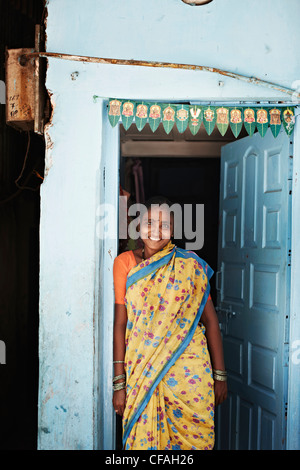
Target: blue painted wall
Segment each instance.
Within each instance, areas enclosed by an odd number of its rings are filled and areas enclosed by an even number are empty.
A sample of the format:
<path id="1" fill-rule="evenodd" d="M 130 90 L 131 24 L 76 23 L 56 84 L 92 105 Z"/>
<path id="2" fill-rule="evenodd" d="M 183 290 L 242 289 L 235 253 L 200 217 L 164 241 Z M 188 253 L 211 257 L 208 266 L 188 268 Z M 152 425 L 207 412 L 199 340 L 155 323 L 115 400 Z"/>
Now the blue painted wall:
<path id="1" fill-rule="evenodd" d="M 109 146 L 108 141 L 117 142 L 118 130 L 108 131 L 102 117 L 104 101 L 92 96 L 176 100 L 271 100 L 286 99 L 286 94 L 205 72 L 103 65 L 48 59 L 47 85 L 53 106 L 53 116 L 46 130 L 46 175 L 41 194 L 40 309 L 39 449 L 78 449 L 109 448 L 113 443 L 105 434 L 104 423 L 111 432 L 113 425 L 110 417 L 102 418 L 110 405 L 111 369 L 103 371 L 103 364 L 110 368 L 111 354 L 109 341 L 112 325 L 112 309 L 103 312 L 103 285 L 107 287 L 107 298 L 112 299 L 111 269 L 117 246 L 112 239 L 102 243 L 97 234 L 97 208 L 102 201 L 114 199 L 119 184 L 110 175 L 104 191 L 103 169 L 111 166 L 110 157 L 116 163 L 117 149 Z M 47 51 L 90 56 L 151 60 L 208 65 L 271 81 L 289 87 L 300 85 L 300 65 L 297 59 L 300 30 L 298 26 L 300 7 L 299 0 L 271 0 L 244 2 L 237 0 L 215 0 L 204 7 L 191 7 L 178 0 L 84 0 L 48 0 L 47 35 Z M 103 336 L 108 343 L 103 362 Z M 296 291 L 293 300 L 295 306 L 300 304 Z M 100 405 L 99 395 L 106 400 L 104 407 Z M 294 312 L 294 320 L 299 329 L 298 316 Z M 293 265 L 299 268 L 299 261 L 296 257 Z M 293 232 L 300 232 L 299 224 Z"/>
<path id="2" fill-rule="evenodd" d="M 294 80 L 300 79 L 300 65 L 296 58 L 295 52 L 300 41 L 299 21 L 300 5 L 297 0 L 251 0 L 251 2 L 238 0 L 216 0 L 205 6 L 192 7 L 185 4 L 180 0 L 85 0 L 84 4 L 79 0 L 50 0 L 48 9 L 47 48 L 48 52 L 62 52 L 71 54 L 118 58 L 176 62 L 214 66 L 223 69 L 280 83 L 289 87 Z"/>

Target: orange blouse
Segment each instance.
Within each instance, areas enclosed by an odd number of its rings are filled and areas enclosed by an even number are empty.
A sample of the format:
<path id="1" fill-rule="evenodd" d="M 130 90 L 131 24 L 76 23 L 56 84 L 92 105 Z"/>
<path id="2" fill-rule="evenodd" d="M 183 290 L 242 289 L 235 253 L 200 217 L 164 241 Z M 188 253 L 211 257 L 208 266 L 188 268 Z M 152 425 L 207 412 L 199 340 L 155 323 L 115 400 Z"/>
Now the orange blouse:
<path id="1" fill-rule="evenodd" d="M 134 254 L 132 250 L 121 253 L 121 254 L 115 258 L 113 268 L 114 287 L 115 297 L 115 303 L 125 305 L 126 286 L 127 276 L 130 270 L 137 264 Z M 208 300 L 212 298 L 209 294 Z"/>

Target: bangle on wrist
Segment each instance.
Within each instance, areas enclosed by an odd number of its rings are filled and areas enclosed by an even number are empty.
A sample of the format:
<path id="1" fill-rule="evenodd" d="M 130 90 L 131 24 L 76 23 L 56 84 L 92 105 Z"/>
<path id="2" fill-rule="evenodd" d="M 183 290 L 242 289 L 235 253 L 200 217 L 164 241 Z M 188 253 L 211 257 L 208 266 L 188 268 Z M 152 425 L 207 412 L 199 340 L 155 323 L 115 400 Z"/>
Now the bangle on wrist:
<path id="1" fill-rule="evenodd" d="M 227 374 L 226 370 L 221 370 L 213 369 L 213 373 L 215 373 L 219 375 L 222 375 L 227 376 Z"/>
<path id="2" fill-rule="evenodd" d="M 126 375 L 125 377 L 125 374 L 121 374 L 116 376 L 113 378 L 113 383 L 120 379 L 125 379 Z"/>
<path id="3" fill-rule="evenodd" d="M 214 380 L 218 381 L 222 381 L 226 382 L 227 381 L 227 377 L 225 376 L 223 376 L 215 374 L 213 376 Z"/>
<path id="4" fill-rule="evenodd" d="M 113 384 L 113 391 L 118 391 L 126 388 L 126 384 L 125 381 L 124 382 L 120 382 L 120 383 Z"/>
<path id="5" fill-rule="evenodd" d="M 126 388 L 126 383 L 125 378 L 126 380 L 126 376 L 125 374 L 121 374 L 114 377 L 113 378 L 113 391 L 118 391 Z M 116 382 L 121 379 L 124 379 L 120 382 Z"/>
<path id="6" fill-rule="evenodd" d="M 227 372 L 223 370 L 219 370 L 213 369 L 213 376 L 214 380 L 223 381 L 227 381 Z"/>

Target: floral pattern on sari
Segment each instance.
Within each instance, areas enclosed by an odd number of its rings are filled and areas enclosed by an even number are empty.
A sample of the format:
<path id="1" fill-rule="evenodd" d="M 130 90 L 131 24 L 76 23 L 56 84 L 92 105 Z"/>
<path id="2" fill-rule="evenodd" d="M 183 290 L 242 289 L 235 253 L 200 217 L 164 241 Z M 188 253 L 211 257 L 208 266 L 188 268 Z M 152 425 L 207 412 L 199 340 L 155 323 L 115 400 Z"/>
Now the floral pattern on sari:
<path id="1" fill-rule="evenodd" d="M 204 326 L 199 321 L 209 294 L 209 280 L 213 273 L 210 267 L 194 253 L 177 247 L 170 241 L 163 249 L 147 260 L 134 267 L 128 275 L 126 289 L 126 303 L 128 319 L 126 334 L 126 344 L 125 365 L 127 381 L 126 404 L 123 420 L 123 447 L 128 450 L 148 449 L 167 450 L 191 450 L 212 449 L 214 444 L 214 390 L 210 357 L 208 352 Z"/>

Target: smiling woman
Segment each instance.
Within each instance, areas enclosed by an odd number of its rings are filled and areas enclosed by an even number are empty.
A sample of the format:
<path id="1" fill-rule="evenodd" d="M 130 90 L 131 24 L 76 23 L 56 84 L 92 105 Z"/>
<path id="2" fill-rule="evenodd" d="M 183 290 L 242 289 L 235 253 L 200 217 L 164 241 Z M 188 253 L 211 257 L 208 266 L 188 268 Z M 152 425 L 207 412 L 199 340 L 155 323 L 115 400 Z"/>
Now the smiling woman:
<path id="1" fill-rule="evenodd" d="M 167 450 L 173 449 L 192 450 L 212 449 L 214 445 L 214 405 L 223 402 L 227 394 L 226 378 L 221 338 L 217 317 L 210 296 L 209 280 L 213 273 L 210 267 L 192 251 L 177 248 L 171 241 L 174 228 L 174 220 L 170 210 L 171 202 L 164 198 L 153 198 L 146 203 L 146 212 L 141 216 L 140 231 L 143 247 L 138 249 L 120 254 L 114 261 L 115 306 L 114 333 L 114 356 L 113 403 L 116 413 L 123 417 L 123 445 L 126 450 L 148 449 Z"/>

